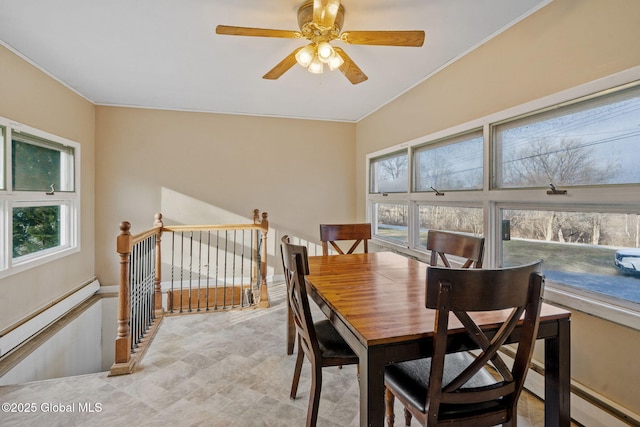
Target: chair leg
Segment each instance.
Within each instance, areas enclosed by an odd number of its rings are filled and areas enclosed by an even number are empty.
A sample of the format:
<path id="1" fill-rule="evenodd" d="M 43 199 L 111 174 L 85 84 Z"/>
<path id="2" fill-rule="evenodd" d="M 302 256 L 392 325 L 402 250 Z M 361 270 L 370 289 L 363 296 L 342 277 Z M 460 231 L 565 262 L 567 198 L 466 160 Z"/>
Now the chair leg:
<path id="1" fill-rule="evenodd" d="M 518 423 L 517 422 L 517 409 L 513 408 L 511 413 L 508 419 L 509 420 L 501 425 L 504 427 L 517 427 Z"/>
<path id="2" fill-rule="evenodd" d="M 386 409 L 387 427 L 393 427 L 395 422 L 394 405 L 395 397 L 389 388 L 385 388 L 385 399 Z"/>
<path id="3" fill-rule="evenodd" d="M 306 427 L 315 427 L 317 422 L 319 407 L 320 398 L 322 383 L 322 367 L 315 363 L 312 368 L 312 372 L 310 396 L 309 400 Z"/>
<path id="4" fill-rule="evenodd" d="M 405 407 L 404 410 L 405 422 L 405 426 L 409 426 L 411 425 L 412 415 L 410 411 Z"/>
<path id="5" fill-rule="evenodd" d="M 291 400 L 296 398 L 298 385 L 301 373 L 301 370 L 304 358 L 304 354 L 303 350 L 299 346 L 298 351 L 292 384 L 290 395 Z"/>

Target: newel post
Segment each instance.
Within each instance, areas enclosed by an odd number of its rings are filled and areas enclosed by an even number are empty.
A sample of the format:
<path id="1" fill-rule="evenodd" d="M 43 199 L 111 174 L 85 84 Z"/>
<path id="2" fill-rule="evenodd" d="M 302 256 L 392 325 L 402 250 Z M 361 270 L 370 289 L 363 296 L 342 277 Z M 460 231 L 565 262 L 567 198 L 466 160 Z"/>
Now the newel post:
<path id="1" fill-rule="evenodd" d="M 155 228 L 159 228 L 156 238 L 155 265 L 154 292 L 154 309 L 156 317 L 163 315 L 161 284 L 161 272 L 162 268 L 161 247 L 162 230 L 164 225 L 162 219 L 163 218 L 161 213 L 156 213 L 153 225 Z"/>
<path id="2" fill-rule="evenodd" d="M 131 224 L 127 221 L 123 221 L 120 226 L 121 232 L 117 239 L 117 251 L 120 256 L 119 302 L 118 303 L 118 321 L 117 336 L 115 342 L 115 364 L 128 363 L 130 359 L 131 349 L 130 318 L 129 271 L 132 238 L 130 232 Z"/>
<path id="3" fill-rule="evenodd" d="M 262 213 L 261 228 L 261 253 L 260 274 L 261 278 L 260 297 L 259 307 L 266 308 L 270 307 L 267 284 L 267 235 L 269 227 L 268 214 L 264 212 Z"/>

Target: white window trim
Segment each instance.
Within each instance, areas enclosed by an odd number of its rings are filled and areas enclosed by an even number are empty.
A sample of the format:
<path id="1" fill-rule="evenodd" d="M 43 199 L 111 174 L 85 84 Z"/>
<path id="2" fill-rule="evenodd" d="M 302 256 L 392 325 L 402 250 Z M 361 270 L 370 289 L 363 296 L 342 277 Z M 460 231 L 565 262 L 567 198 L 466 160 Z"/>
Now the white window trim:
<path id="1" fill-rule="evenodd" d="M 0 171 L 4 171 L 5 185 L 10 188 L 11 152 L 11 135 L 15 131 L 31 135 L 60 144 L 72 147 L 74 151 L 74 174 L 75 192 L 56 192 L 54 196 L 42 197 L 42 193 L 15 191 L 9 188 L 0 191 L 0 245 L 2 256 L 0 260 L 0 279 L 22 272 L 62 258 L 80 251 L 80 243 L 81 217 L 80 213 L 81 201 L 81 147 L 79 143 L 17 122 L 0 116 L 0 126 L 5 128 L 5 144 L 4 151 L 0 157 L 4 162 L 3 167 Z M 60 225 L 67 231 L 62 235 L 64 240 L 60 246 L 13 259 L 11 254 L 12 224 L 12 207 L 23 206 L 50 205 L 64 205 L 68 211 L 68 223 Z"/>
<path id="2" fill-rule="evenodd" d="M 501 111 L 393 146 L 366 155 L 366 179 L 368 184 L 370 179 L 370 160 L 376 158 L 406 149 L 409 154 L 408 192 L 390 194 L 386 196 L 379 194 L 369 194 L 369 185 L 366 186 L 365 195 L 367 210 L 367 220 L 372 223 L 374 203 L 409 203 L 409 248 L 373 237 L 374 243 L 384 248 L 423 258 L 425 252 L 416 250 L 412 234 L 416 233 L 413 218 L 415 203 L 422 201 L 443 202 L 436 199 L 435 193 L 411 193 L 412 163 L 412 150 L 431 141 L 437 143 L 443 139 L 483 127 L 485 136 L 484 165 L 490 165 L 491 147 L 489 135 L 490 125 L 595 94 L 601 95 L 640 80 L 640 65 L 621 72 Z M 544 295 L 547 301 L 602 318 L 606 320 L 640 330 L 640 310 L 632 303 L 626 306 L 604 296 L 596 298 L 561 284 L 548 280 Z M 515 205 L 512 190 L 489 189 L 491 185 L 489 168 L 485 166 L 483 190 L 455 191 L 447 192 L 447 199 L 445 204 L 458 203 L 465 206 L 477 207 L 480 202 L 485 210 L 485 230 L 492 230 L 495 235 L 488 238 L 485 250 L 485 266 L 495 266 L 498 252 L 496 246 L 499 242 L 498 205 L 507 204 L 511 207 Z M 594 204 L 594 187 L 571 188 L 571 204 L 567 206 L 565 198 L 549 199 L 538 189 L 520 189 L 516 191 L 526 195 L 526 205 L 530 207 L 536 204 L 557 205 L 565 209 L 571 206 L 589 205 L 599 210 L 615 212 L 632 207 L 637 209 L 638 204 L 621 203 L 622 195 L 631 196 L 631 200 L 640 200 L 640 188 L 626 188 L 611 186 L 605 191 L 598 191 L 598 199 Z"/>

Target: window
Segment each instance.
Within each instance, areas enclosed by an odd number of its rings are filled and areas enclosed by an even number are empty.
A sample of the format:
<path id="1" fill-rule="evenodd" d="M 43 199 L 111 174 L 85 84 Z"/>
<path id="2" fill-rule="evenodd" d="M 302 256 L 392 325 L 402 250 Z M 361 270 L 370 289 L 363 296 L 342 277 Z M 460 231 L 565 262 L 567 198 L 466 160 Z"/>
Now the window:
<path id="1" fill-rule="evenodd" d="M 621 263 L 623 256 L 616 257 L 625 248 L 639 248 L 640 215 L 633 213 L 608 213 L 585 210 L 576 212 L 554 210 L 512 209 L 502 209 L 502 224 L 504 228 L 502 246 L 502 266 L 510 266 L 522 264 L 534 259 L 544 259 L 543 269 L 547 279 L 590 292 L 633 302 L 640 303 L 640 265 L 640 250 L 638 250 L 638 263 L 633 259 Z"/>
<path id="2" fill-rule="evenodd" d="M 427 235 L 430 229 L 451 231 L 479 236 L 483 236 L 484 221 L 483 216 L 483 211 L 481 208 L 459 207 L 439 205 L 419 205 L 418 206 L 419 230 L 419 241 L 417 247 L 426 250 Z"/>
<path id="3" fill-rule="evenodd" d="M 640 90 L 636 87 L 604 96 L 598 97 L 523 118 L 496 125 L 494 131 L 497 154 L 496 188 L 546 187 L 552 183 L 556 186 L 569 186 L 640 183 L 640 151 L 637 147 L 640 140 Z"/>
<path id="4" fill-rule="evenodd" d="M 482 129 L 480 131 L 458 137 L 446 139 L 445 146 L 437 143 L 416 149 L 414 156 L 415 160 L 415 191 L 477 190 L 481 190 L 483 186 L 483 140 Z"/>
<path id="5" fill-rule="evenodd" d="M 12 189 L 16 191 L 47 191 L 51 192 L 74 191 L 73 156 L 73 148 L 31 136 L 14 132 L 12 136 Z"/>
<path id="6" fill-rule="evenodd" d="M 79 144 L 0 118 L 2 143 L 1 158 L 2 177 L 0 184 L 0 238 L 4 249 L 0 258 L 0 277 L 5 276 L 60 257 L 78 250 L 78 218 L 79 200 L 76 185 L 77 179 Z"/>
<path id="7" fill-rule="evenodd" d="M 427 260 L 426 237 L 430 228 L 485 236 L 485 267 L 511 266 L 542 259 L 547 281 L 545 298 L 578 308 L 637 329 L 640 323 L 640 149 L 640 67 L 628 72 L 595 82 L 436 133 L 385 151 L 393 154 L 369 155 L 370 189 L 368 196 L 368 217 L 376 231 L 374 237 L 379 244 Z M 408 171 L 412 178 L 410 190 L 401 186 Z M 398 186 L 389 185 L 396 177 Z"/>
<path id="8" fill-rule="evenodd" d="M 406 192 L 408 189 L 408 156 L 406 152 L 401 153 L 397 153 L 380 158 L 371 161 L 371 170 L 370 193 L 389 193 Z"/>
<path id="9" fill-rule="evenodd" d="M 407 246 L 408 240 L 408 206 L 402 204 L 376 203 L 376 219 L 374 222 L 374 235 L 379 238 L 392 241 L 403 246 Z"/>

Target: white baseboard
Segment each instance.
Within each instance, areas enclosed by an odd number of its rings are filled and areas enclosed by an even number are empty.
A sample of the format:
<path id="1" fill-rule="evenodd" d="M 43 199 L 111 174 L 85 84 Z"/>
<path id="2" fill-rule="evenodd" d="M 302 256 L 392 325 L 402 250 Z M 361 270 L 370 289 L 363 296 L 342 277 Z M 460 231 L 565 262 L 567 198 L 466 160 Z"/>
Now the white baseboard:
<path id="1" fill-rule="evenodd" d="M 93 295 L 100 289 L 100 283 L 95 279 L 57 303 L 0 337 L 0 356 L 3 356 L 38 332 Z"/>

